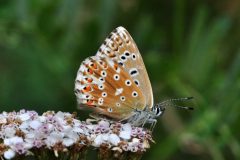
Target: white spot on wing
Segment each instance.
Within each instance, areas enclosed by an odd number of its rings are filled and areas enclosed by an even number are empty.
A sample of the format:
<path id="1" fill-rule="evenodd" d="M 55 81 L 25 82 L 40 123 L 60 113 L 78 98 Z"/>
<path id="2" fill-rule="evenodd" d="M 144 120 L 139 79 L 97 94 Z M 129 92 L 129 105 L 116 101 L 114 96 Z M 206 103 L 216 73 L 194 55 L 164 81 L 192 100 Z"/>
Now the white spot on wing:
<path id="1" fill-rule="evenodd" d="M 137 97 L 138 95 L 139 94 L 135 91 L 133 91 L 132 94 L 133 97 Z"/>
<path id="2" fill-rule="evenodd" d="M 115 94 L 115 96 L 119 95 L 123 92 L 123 88 L 117 88 Z"/>
<path id="3" fill-rule="evenodd" d="M 116 105 L 118 107 L 120 107 L 120 103 L 117 102 Z"/>
<path id="4" fill-rule="evenodd" d="M 112 112 L 113 111 L 112 108 L 108 108 L 107 110 L 108 112 Z"/>
<path id="5" fill-rule="evenodd" d="M 121 101 L 125 101 L 125 96 L 121 96 L 120 99 Z"/>
<path id="6" fill-rule="evenodd" d="M 114 80 L 118 81 L 120 78 L 120 76 L 118 74 L 114 74 L 113 78 L 114 76 Z"/>

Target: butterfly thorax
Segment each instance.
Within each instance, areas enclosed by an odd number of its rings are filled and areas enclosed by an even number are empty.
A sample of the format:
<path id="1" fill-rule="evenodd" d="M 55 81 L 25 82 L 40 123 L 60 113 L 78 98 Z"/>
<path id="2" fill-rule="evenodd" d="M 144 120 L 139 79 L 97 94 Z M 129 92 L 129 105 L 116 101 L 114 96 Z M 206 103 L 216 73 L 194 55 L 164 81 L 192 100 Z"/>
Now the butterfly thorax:
<path id="1" fill-rule="evenodd" d="M 156 121 L 157 121 L 156 119 L 163 114 L 163 113 L 165 109 L 166 108 L 164 108 L 160 106 L 156 105 L 157 106 L 153 106 L 150 110 L 147 106 L 144 110 L 140 110 L 136 109 L 134 112 L 134 115 L 130 117 L 127 121 L 133 125 L 136 126 L 143 126 L 147 123 L 150 123 L 151 125 L 155 125 Z"/>

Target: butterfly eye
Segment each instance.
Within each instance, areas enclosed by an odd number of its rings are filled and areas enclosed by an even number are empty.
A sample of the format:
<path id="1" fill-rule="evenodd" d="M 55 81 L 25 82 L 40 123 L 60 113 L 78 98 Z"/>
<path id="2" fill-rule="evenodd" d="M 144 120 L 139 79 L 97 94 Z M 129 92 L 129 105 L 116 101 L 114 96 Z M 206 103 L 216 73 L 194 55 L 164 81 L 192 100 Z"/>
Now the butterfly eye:
<path id="1" fill-rule="evenodd" d="M 126 80 L 125 83 L 125 85 L 130 86 L 132 85 L 130 84 L 132 84 L 130 80 Z"/>
<path id="2" fill-rule="evenodd" d="M 138 95 L 139 94 L 135 91 L 133 91 L 132 94 L 133 97 L 137 97 Z"/>
<path id="3" fill-rule="evenodd" d="M 120 79 L 120 76 L 117 74 L 114 75 L 114 80 L 116 80 L 116 81 Z"/>
<path id="4" fill-rule="evenodd" d="M 134 52 L 132 55 L 132 59 L 135 60 L 136 60 L 136 54 Z"/>
<path id="5" fill-rule="evenodd" d="M 125 53 L 126 58 L 127 57 L 131 56 L 130 55 L 130 54 L 127 50 Z"/>
<path id="6" fill-rule="evenodd" d="M 135 78 L 134 82 L 138 87 L 140 85 L 138 80 L 136 79 Z"/>
<path id="7" fill-rule="evenodd" d="M 99 85 L 98 87 L 101 91 L 102 89 L 103 91 L 104 87 L 103 85 Z"/>
<path id="8" fill-rule="evenodd" d="M 99 80 L 100 81 L 103 83 L 104 81 L 105 83 L 105 79 L 102 77 L 100 77 Z"/>
<path id="9" fill-rule="evenodd" d="M 102 92 L 102 97 L 107 97 L 107 93 L 106 92 Z"/>
<path id="10" fill-rule="evenodd" d="M 129 70 L 129 74 L 133 77 L 137 75 L 138 75 L 138 70 L 135 68 L 133 68 Z"/>
<path id="11" fill-rule="evenodd" d="M 121 96 L 120 99 L 121 101 L 125 101 L 125 99 L 126 101 L 125 96 Z"/>
<path id="12" fill-rule="evenodd" d="M 120 107 L 120 103 L 116 103 L 116 106 L 119 107 Z"/>
<path id="13" fill-rule="evenodd" d="M 108 112 L 112 112 L 114 110 L 112 108 L 108 108 L 107 110 Z"/>
<path id="14" fill-rule="evenodd" d="M 120 66 L 124 67 L 124 65 L 122 61 L 119 61 L 118 63 Z"/>
<path id="15" fill-rule="evenodd" d="M 102 70 L 104 71 L 101 71 L 101 75 L 102 77 L 106 77 L 107 75 L 106 71 Z"/>
<path id="16" fill-rule="evenodd" d="M 103 105 L 103 100 L 104 102 L 103 98 L 99 98 L 98 100 L 98 104 L 101 105 Z"/>
<path id="17" fill-rule="evenodd" d="M 121 55 L 120 58 L 124 63 L 127 59 L 125 55 Z"/>

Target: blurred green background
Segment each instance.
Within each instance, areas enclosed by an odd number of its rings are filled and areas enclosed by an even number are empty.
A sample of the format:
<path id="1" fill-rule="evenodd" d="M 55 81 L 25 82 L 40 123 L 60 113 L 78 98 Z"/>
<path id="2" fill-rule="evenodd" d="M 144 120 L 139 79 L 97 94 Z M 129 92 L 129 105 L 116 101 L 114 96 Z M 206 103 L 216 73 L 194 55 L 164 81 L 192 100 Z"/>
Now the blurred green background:
<path id="1" fill-rule="evenodd" d="M 125 26 L 135 40 L 142 55 L 153 86 L 155 102 L 178 97 L 194 96 L 196 98 L 191 102 L 187 102 L 183 105 L 195 106 L 193 112 L 169 108 L 159 120 L 154 133 L 156 144 L 152 144 L 150 150 L 144 155 L 143 159 L 155 160 L 160 159 L 214 159 L 218 160 L 229 159 L 240 159 L 239 126 L 240 120 L 239 116 L 240 112 L 240 0 L 201 0 L 189 1 L 185 0 L 161 1 L 147 0 L 123 0 L 119 1 L 111 0 L 94 1 L 90 0 L 34 0 L 30 1 L 24 0 L 11 0 L 7 1 L 1 0 L 0 5 L 0 101 L 1 110 L 11 111 L 23 108 L 36 110 L 40 113 L 47 110 L 76 111 L 76 102 L 73 90 L 75 77 L 80 64 L 86 57 L 94 55 L 104 40 L 112 30 L 118 26 Z M 80 110 L 79 116 L 83 121 L 87 116 L 87 112 Z"/>

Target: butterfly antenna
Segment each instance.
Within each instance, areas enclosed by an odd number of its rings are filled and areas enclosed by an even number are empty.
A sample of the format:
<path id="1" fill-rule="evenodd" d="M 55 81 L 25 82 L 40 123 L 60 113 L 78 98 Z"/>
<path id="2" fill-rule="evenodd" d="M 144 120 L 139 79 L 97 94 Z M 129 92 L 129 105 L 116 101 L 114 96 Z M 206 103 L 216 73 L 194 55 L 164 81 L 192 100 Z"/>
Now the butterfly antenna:
<path id="1" fill-rule="evenodd" d="M 184 101 L 193 99 L 193 97 L 186 97 L 182 98 L 176 98 L 167 100 L 159 103 L 160 104 L 165 104 L 177 101 Z"/>
<path id="2" fill-rule="evenodd" d="M 169 105 L 175 107 L 176 107 L 176 108 L 190 110 L 194 110 L 194 108 L 192 107 L 186 106 L 182 106 L 174 104 Z"/>
<path id="3" fill-rule="evenodd" d="M 174 103 L 174 102 L 179 101 L 184 101 L 193 99 L 193 97 L 183 97 L 185 98 L 181 98 L 171 99 L 161 102 L 158 104 L 157 105 L 157 106 L 162 107 L 164 107 L 165 110 L 165 107 L 170 106 L 172 106 L 180 109 L 193 110 L 194 108 L 193 107 L 185 106 L 181 106 Z"/>

